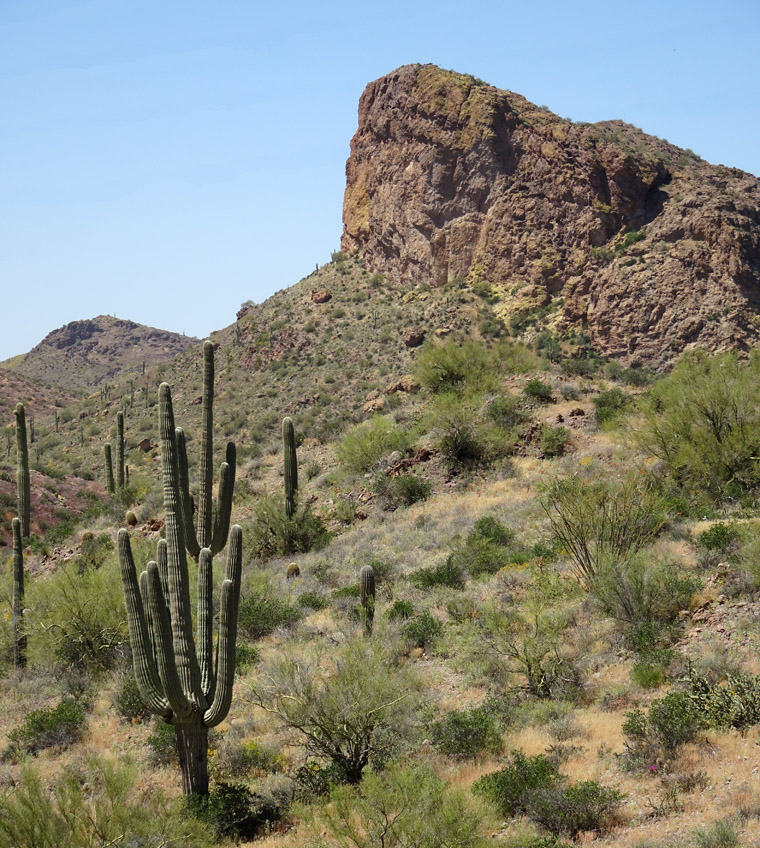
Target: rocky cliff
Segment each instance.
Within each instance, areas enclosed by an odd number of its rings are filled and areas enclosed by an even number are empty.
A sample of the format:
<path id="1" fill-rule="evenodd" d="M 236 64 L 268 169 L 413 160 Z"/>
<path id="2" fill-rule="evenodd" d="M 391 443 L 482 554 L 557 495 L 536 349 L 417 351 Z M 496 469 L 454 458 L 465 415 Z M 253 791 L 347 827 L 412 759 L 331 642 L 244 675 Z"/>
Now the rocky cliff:
<path id="1" fill-rule="evenodd" d="M 618 121 L 578 125 L 507 91 L 499 90 L 474 78 L 426 65 L 409 65 L 367 85 L 359 103 L 359 123 L 346 168 L 343 250 L 359 250 L 370 270 L 383 272 L 395 283 L 437 285 L 457 280 L 490 285 L 504 314 L 531 311 L 554 300 L 565 326 L 586 328 L 598 350 L 625 363 L 664 367 L 690 345 L 718 349 L 753 346 L 760 336 L 760 179 L 739 170 L 710 165 L 693 154 Z"/>

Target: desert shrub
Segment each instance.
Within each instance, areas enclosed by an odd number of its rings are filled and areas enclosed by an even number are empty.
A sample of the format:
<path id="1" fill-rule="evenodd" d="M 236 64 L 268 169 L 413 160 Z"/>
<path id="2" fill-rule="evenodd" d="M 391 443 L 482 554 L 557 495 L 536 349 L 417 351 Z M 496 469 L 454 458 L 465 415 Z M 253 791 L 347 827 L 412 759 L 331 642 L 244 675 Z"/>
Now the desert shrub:
<path id="1" fill-rule="evenodd" d="M 560 783 L 561 777 L 557 765 L 546 755 L 527 756 L 521 751 L 517 750 L 512 752 L 510 760 L 507 765 L 498 771 L 483 776 L 473 786 L 473 791 L 484 796 L 497 807 L 502 815 L 509 817 L 527 814 L 529 810 L 530 799 L 539 790 L 551 788 Z"/>
<path id="2" fill-rule="evenodd" d="M 399 664 L 398 646 L 387 639 L 356 638 L 328 652 L 325 648 L 310 649 L 308 656 L 301 656 L 292 651 L 281 651 L 250 686 L 251 699 L 274 714 L 285 727 L 299 736 L 309 754 L 331 762 L 345 782 L 358 783 L 367 764 L 382 765 L 413 738 L 420 705 L 419 691 L 422 684 L 414 669 Z"/>
<path id="3" fill-rule="evenodd" d="M 666 624 L 675 620 L 681 610 L 688 608 L 690 598 L 702 585 L 698 578 L 684 574 L 675 563 L 659 560 L 643 552 L 626 560 L 601 563 L 589 587 L 604 613 L 629 626 L 636 626 L 646 622 Z"/>
<path id="4" fill-rule="evenodd" d="M 615 815 L 620 807 L 624 796 L 617 790 L 601 786 L 597 781 L 589 780 L 551 788 L 539 789 L 530 800 L 528 814 L 531 819 L 545 827 L 554 834 L 575 837 L 582 831 L 605 831 L 614 821 Z"/>
<path id="5" fill-rule="evenodd" d="M 246 673 L 250 667 L 260 661 L 260 651 L 254 646 L 249 644 L 241 639 L 238 639 L 235 650 L 235 675 L 242 675 Z"/>
<path id="6" fill-rule="evenodd" d="M 314 610 L 322 610 L 329 606 L 329 599 L 322 593 L 315 591 L 310 591 L 301 594 L 298 598 L 297 604 L 301 607 Z"/>
<path id="7" fill-rule="evenodd" d="M 491 386 L 494 382 L 494 370 L 492 361 L 488 351 L 483 345 L 468 339 L 461 341 L 451 338 L 442 344 L 430 342 L 425 345 L 418 355 L 415 366 L 415 375 L 424 386 L 434 393 L 443 393 L 468 389 L 483 389 Z"/>
<path id="8" fill-rule="evenodd" d="M 280 818 L 282 811 L 273 803 L 255 795 L 246 785 L 239 783 L 230 783 L 221 781 L 214 786 L 207 796 L 191 795 L 184 799 L 184 807 L 190 815 L 209 826 L 220 840 L 225 838 L 252 839 L 267 829 L 270 824 Z"/>
<path id="9" fill-rule="evenodd" d="M 650 764 L 663 757 L 672 757 L 678 747 L 683 744 L 694 741 L 699 731 L 708 725 L 694 700 L 688 693 L 674 692 L 652 702 L 647 713 L 639 708 L 628 713 L 622 729 L 626 740 L 626 749 L 629 760 L 635 765 L 640 766 Z"/>
<path id="10" fill-rule="evenodd" d="M 631 677 L 633 681 L 643 688 L 648 689 L 659 688 L 666 680 L 668 667 L 676 656 L 671 649 L 657 649 L 651 642 L 645 650 L 641 652 L 638 660 L 631 671 Z"/>
<path id="11" fill-rule="evenodd" d="M 429 497 L 432 491 L 432 485 L 429 481 L 412 474 L 405 474 L 391 480 L 391 489 L 394 501 L 404 506 L 410 506 Z"/>
<path id="12" fill-rule="evenodd" d="M 485 848 L 489 845 L 488 833 L 493 824 L 487 810 L 462 791 L 449 787 L 425 764 L 416 763 L 406 766 L 395 764 L 380 774 L 368 773 L 359 787 L 336 787 L 331 791 L 328 804 L 314 808 L 310 825 L 312 840 L 308 843 L 318 848 L 335 845 L 350 845 L 356 848 L 442 848 Z"/>
<path id="13" fill-rule="evenodd" d="M 637 473 L 622 479 L 598 478 L 585 479 L 574 477 L 555 481 L 549 486 L 542 502 L 542 506 L 549 520 L 555 541 L 565 549 L 581 579 L 588 583 L 594 580 L 603 562 L 610 564 L 623 563 L 649 544 L 661 530 L 665 521 L 663 501 L 656 492 L 650 479 Z"/>
<path id="14" fill-rule="evenodd" d="M 457 563 L 454 556 L 450 556 L 437 566 L 429 567 L 424 567 L 412 573 L 410 577 L 412 584 L 418 588 L 427 589 L 442 586 L 457 589 L 463 589 L 465 584 L 463 571 Z"/>
<path id="15" fill-rule="evenodd" d="M 495 719 L 489 710 L 482 707 L 450 712 L 442 719 L 431 726 L 431 737 L 434 745 L 440 752 L 451 756 L 474 757 L 484 751 L 495 752 L 501 748 L 501 738 Z"/>
<path id="16" fill-rule="evenodd" d="M 80 556 L 78 560 L 79 570 L 83 571 L 87 569 L 97 569 L 104 563 L 109 554 L 114 548 L 114 544 L 110 535 L 106 533 L 101 533 L 96 536 L 91 535 L 82 538 Z"/>
<path id="17" fill-rule="evenodd" d="M 624 797 L 616 790 L 603 787 L 593 780 L 568 784 L 553 761 L 546 755 L 526 756 L 520 751 L 514 751 L 509 764 L 499 771 L 483 776 L 473 786 L 473 791 L 486 797 L 507 817 L 524 815 L 547 828 L 554 834 L 575 837 L 581 830 L 602 830 L 609 826 Z"/>
<path id="18" fill-rule="evenodd" d="M 272 589 L 264 575 L 254 575 L 245 592 L 241 593 L 238 617 L 238 628 L 241 636 L 253 640 L 260 638 L 271 633 L 279 627 L 289 626 L 300 620 L 301 612 L 283 597 Z"/>
<path id="19" fill-rule="evenodd" d="M 414 613 L 414 606 L 409 602 L 398 598 L 387 611 L 386 615 L 390 621 L 405 620 L 411 618 Z"/>
<path id="20" fill-rule="evenodd" d="M 531 400 L 541 403 L 550 403 L 553 397 L 552 387 L 547 383 L 537 378 L 533 378 L 527 383 L 523 389 L 524 395 Z"/>
<path id="21" fill-rule="evenodd" d="M 130 671 L 124 673 L 119 676 L 116 689 L 113 696 L 113 705 L 120 718 L 127 721 L 144 721 L 150 717 L 151 712 L 145 705 L 140 695 L 134 674 Z"/>
<path id="22" fill-rule="evenodd" d="M 255 557 L 264 560 L 277 556 L 282 556 L 308 552 L 313 549 L 318 550 L 325 546 L 329 540 L 330 536 L 321 519 L 313 513 L 309 504 L 298 504 L 294 515 L 289 518 L 286 513 L 283 497 L 268 496 L 259 500 L 254 507 L 254 513 L 249 535 L 252 553 Z"/>
<path id="23" fill-rule="evenodd" d="M 705 492 L 714 499 L 727 495 L 739 497 L 755 488 L 760 480 L 760 466 L 756 460 L 760 445 L 760 357 L 754 351 L 746 361 L 734 353 L 711 356 L 701 350 L 682 357 L 671 374 L 654 385 L 644 406 L 644 424 L 639 433 L 641 445 L 664 462 L 678 485 L 698 493 Z"/>
<path id="24" fill-rule="evenodd" d="M 70 699 L 62 699 L 55 707 L 38 709 L 29 713 L 21 726 L 8 733 L 8 755 L 15 758 L 24 753 L 34 754 L 41 750 L 53 747 L 65 747 L 81 740 L 87 717 L 82 706 Z"/>
<path id="25" fill-rule="evenodd" d="M 41 848 L 45 846 L 65 846 L 69 848 L 89 848 L 112 845 L 147 846 L 182 846 L 186 848 L 211 848 L 214 844 L 214 836 L 204 825 L 185 816 L 157 788 L 141 795 L 135 788 L 137 769 L 132 764 L 91 758 L 82 771 L 69 768 L 57 780 L 52 790 L 32 768 L 26 768 L 13 790 L 0 796 L 0 848 Z"/>
<path id="26" fill-rule="evenodd" d="M 693 833 L 693 838 L 696 848 L 737 848 L 740 844 L 736 823 L 730 819 L 723 819 L 715 822 L 705 828 L 696 828 Z"/>
<path id="27" fill-rule="evenodd" d="M 738 540 L 740 536 L 738 525 L 734 522 L 718 522 L 700 534 L 697 540 L 697 544 L 698 548 L 708 551 L 715 551 L 725 555 L 735 544 Z"/>
<path id="28" fill-rule="evenodd" d="M 561 426 L 552 426 L 544 424 L 540 430 L 539 447 L 543 457 L 548 458 L 558 457 L 563 455 L 570 440 L 570 432 L 568 428 Z"/>
<path id="29" fill-rule="evenodd" d="M 297 792 L 297 797 L 308 800 L 323 796 L 330 792 L 333 787 L 343 784 L 345 780 L 344 770 L 336 767 L 332 762 L 324 763 L 314 759 L 310 759 L 296 769 L 294 779 L 298 787 Z"/>
<path id="30" fill-rule="evenodd" d="M 270 772 L 281 771 L 284 762 L 283 758 L 275 748 L 261 744 L 251 739 L 243 740 L 237 735 L 226 733 L 222 738 L 213 756 L 212 771 L 215 778 L 243 777 L 253 772 Z"/>
<path id="31" fill-rule="evenodd" d="M 148 749 L 148 758 L 151 763 L 158 766 L 178 763 L 178 752 L 174 727 L 160 719 L 155 719 L 152 730 L 148 737 L 146 742 Z"/>
<path id="32" fill-rule="evenodd" d="M 369 471 L 380 459 L 394 451 L 405 451 L 413 441 L 407 429 L 395 426 L 393 419 L 377 414 L 368 421 L 351 428 L 337 443 L 335 449 L 338 460 L 349 473 L 364 473 Z"/>
<path id="33" fill-rule="evenodd" d="M 455 544 L 451 557 L 453 564 L 475 577 L 485 574 L 492 574 L 511 564 L 522 564 L 528 561 L 529 553 L 514 543 L 515 533 L 494 517 L 486 515 L 476 521 L 471 532 L 461 541 Z"/>
<path id="34" fill-rule="evenodd" d="M 595 416 L 597 423 L 602 424 L 614 420 L 619 414 L 629 406 L 630 402 L 628 396 L 618 388 L 612 388 L 597 395 L 592 399 L 595 409 Z"/>
<path id="35" fill-rule="evenodd" d="M 421 648 L 427 648 L 436 639 L 440 636 L 443 630 L 443 625 L 429 611 L 422 611 L 405 625 L 402 629 L 403 635 L 415 646 Z"/>
<path id="36" fill-rule="evenodd" d="M 491 399 L 486 408 L 486 416 L 495 424 L 503 430 L 510 431 L 523 424 L 527 417 L 520 405 L 520 398 L 512 394 L 499 394 Z"/>

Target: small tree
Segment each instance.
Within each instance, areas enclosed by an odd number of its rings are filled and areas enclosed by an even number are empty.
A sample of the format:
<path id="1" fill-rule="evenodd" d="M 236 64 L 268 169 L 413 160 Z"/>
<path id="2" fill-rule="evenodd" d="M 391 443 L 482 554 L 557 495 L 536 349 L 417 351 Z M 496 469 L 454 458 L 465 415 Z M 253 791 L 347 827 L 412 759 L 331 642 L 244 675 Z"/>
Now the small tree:
<path id="1" fill-rule="evenodd" d="M 283 726 L 295 732 L 310 753 L 331 761 L 347 783 L 356 784 L 361 780 L 364 768 L 373 760 L 382 762 L 392 755 L 414 727 L 419 700 L 419 683 L 413 672 L 398 664 L 398 656 L 385 639 L 353 639 L 342 646 L 334 657 L 318 655 L 304 659 L 289 655 L 274 662 L 266 674 L 251 687 L 251 701 L 279 718 Z"/>

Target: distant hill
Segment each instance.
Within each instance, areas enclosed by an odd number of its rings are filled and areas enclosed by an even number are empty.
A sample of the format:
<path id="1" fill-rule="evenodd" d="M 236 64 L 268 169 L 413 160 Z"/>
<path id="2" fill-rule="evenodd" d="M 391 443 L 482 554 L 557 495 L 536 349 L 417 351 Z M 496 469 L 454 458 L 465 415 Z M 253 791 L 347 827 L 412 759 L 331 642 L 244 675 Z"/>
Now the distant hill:
<path id="1" fill-rule="evenodd" d="M 4 368 L 36 381 L 73 390 L 98 386 L 106 382 L 117 380 L 125 375 L 171 359 L 198 339 L 146 326 L 127 320 L 102 315 L 91 319 L 72 322 L 51 332 L 26 355 L 17 357 L 0 364 Z"/>
<path id="2" fill-rule="evenodd" d="M 395 283 L 439 285 L 464 279 L 497 297 L 502 319 L 528 317 L 540 309 L 553 308 L 566 329 L 587 330 L 597 351 L 627 364 L 665 368 L 689 347 L 723 350 L 753 346 L 760 340 L 760 179 L 748 173 L 707 163 L 694 154 L 618 120 L 587 124 L 562 118 L 512 92 L 500 90 L 473 77 L 427 65 L 407 65 L 367 85 L 359 103 L 359 123 L 346 168 L 343 250 L 359 250 L 368 270 L 385 273 Z"/>

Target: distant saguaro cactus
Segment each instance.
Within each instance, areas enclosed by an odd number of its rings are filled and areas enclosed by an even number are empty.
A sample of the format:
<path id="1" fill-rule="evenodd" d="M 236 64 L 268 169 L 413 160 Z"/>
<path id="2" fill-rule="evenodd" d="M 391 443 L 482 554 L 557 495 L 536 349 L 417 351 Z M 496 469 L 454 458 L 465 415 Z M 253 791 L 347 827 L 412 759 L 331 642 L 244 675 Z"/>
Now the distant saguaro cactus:
<path id="1" fill-rule="evenodd" d="M 184 538 L 189 554 L 197 560 L 202 548 L 209 548 L 213 556 L 225 547 L 229 530 L 236 466 L 236 450 L 234 442 L 228 442 L 226 450 L 226 461 L 221 464 L 216 513 L 213 513 L 213 413 L 214 391 L 214 350 L 212 342 L 205 340 L 203 347 L 204 368 L 203 373 L 202 420 L 199 495 L 197 501 L 197 528 L 193 522 L 193 511 L 190 491 L 185 433 L 181 428 L 177 428 L 176 434 L 181 502 L 181 513 L 184 529 Z"/>
<path id="2" fill-rule="evenodd" d="M 297 456 L 294 426 L 291 418 L 287 417 L 283 419 L 282 426 L 284 458 L 284 481 L 286 516 L 291 519 L 295 513 L 298 484 Z"/>
<path id="3" fill-rule="evenodd" d="M 373 567 L 365 564 L 360 571 L 360 598 L 363 612 L 364 626 L 366 635 L 372 634 L 374 616 L 375 598 L 375 575 Z"/>
<path id="4" fill-rule="evenodd" d="M 23 403 L 17 403 L 14 412 L 16 423 L 17 469 L 17 490 L 18 514 L 21 524 L 21 538 L 27 538 L 30 534 L 31 506 L 29 462 L 25 413 Z"/>
<path id="5" fill-rule="evenodd" d="M 166 537 L 158 542 L 157 561 L 150 561 L 138 580 L 127 530 L 119 530 L 118 544 L 122 578 L 125 593 L 135 676 L 142 699 L 150 710 L 175 727 L 184 794 L 208 795 L 208 729 L 219 724 L 227 716 L 232 698 L 242 559 L 242 529 L 236 525 L 231 528 L 225 579 L 221 591 L 218 644 L 215 658 L 213 647 L 212 554 L 207 547 L 200 551 L 198 572 L 197 635 L 193 638 L 188 568 L 181 508 L 177 441 L 169 385 L 162 383 L 159 390 L 159 412 Z"/>
<path id="6" fill-rule="evenodd" d="M 12 521 L 13 545 L 13 587 L 12 610 L 13 650 L 14 667 L 18 669 L 26 667 L 26 656 L 27 638 L 24 631 L 23 620 L 24 575 L 22 541 L 21 532 L 21 521 L 15 516 Z"/>
<path id="7" fill-rule="evenodd" d="M 116 487 L 119 492 L 124 488 L 125 484 L 124 467 L 125 461 L 124 416 L 123 411 L 118 411 L 117 416 L 116 451 Z"/>
<path id="8" fill-rule="evenodd" d="M 115 485 L 113 472 L 111 444 L 107 443 L 104 446 L 105 471 L 106 483 L 106 489 L 110 495 L 115 495 Z"/>

